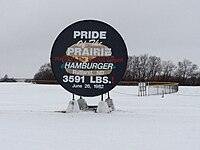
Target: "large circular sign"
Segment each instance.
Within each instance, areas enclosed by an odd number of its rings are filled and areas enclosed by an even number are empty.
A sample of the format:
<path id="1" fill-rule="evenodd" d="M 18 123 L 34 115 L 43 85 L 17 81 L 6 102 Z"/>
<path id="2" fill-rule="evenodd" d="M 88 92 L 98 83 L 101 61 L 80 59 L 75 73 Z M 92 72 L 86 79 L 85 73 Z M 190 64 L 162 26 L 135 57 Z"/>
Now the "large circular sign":
<path id="1" fill-rule="evenodd" d="M 127 62 L 127 49 L 125 44 L 122 38 L 118 32 L 112 27 L 106 23 L 94 20 L 83 20 L 85 21 L 80 21 L 73 24 L 64 29 L 59 35 L 55 41 L 52 48 L 51 57 L 51 61 L 52 69 L 57 80 L 62 86 L 64 88 L 70 92 L 82 96 L 95 96 L 103 94 L 109 91 L 117 85 L 122 78 L 124 74 L 126 68 Z"/>

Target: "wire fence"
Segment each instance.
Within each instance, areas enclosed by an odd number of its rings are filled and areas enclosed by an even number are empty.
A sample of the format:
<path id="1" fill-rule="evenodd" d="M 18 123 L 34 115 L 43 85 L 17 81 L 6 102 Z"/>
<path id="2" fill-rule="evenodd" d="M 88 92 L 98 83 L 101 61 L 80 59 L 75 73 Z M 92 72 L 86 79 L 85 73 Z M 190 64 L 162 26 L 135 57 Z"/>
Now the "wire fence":
<path id="1" fill-rule="evenodd" d="M 138 83 L 138 96 L 142 96 L 155 95 L 159 95 L 170 94 L 178 92 L 179 88 L 178 85 L 179 85 L 178 83 L 166 82 L 141 82 L 143 83 Z"/>
<path id="2" fill-rule="evenodd" d="M 155 86 L 152 85 L 148 87 L 148 95 L 158 95 L 169 94 L 178 92 L 178 86 L 174 85 L 168 85 L 170 86 L 162 85 Z"/>

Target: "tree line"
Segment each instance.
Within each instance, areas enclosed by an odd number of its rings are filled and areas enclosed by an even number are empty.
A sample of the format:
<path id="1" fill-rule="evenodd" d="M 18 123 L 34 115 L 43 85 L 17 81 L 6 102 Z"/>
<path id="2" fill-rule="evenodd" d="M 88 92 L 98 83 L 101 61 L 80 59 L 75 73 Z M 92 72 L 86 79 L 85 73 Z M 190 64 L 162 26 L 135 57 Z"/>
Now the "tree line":
<path id="1" fill-rule="evenodd" d="M 129 56 L 127 66 L 126 72 L 123 80 L 127 80 L 143 82 L 145 81 L 170 82 L 177 82 L 181 85 L 200 85 L 200 72 L 198 68 L 197 64 L 192 63 L 192 61 L 185 59 L 182 61 L 180 61 L 176 64 L 169 60 L 165 61 L 162 61 L 160 57 L 155 56 L 151 56 L 147 54 L 142 54 L 144 55 L 136 56 Z"/>
<path id="2" fill-rule="evenodd" d="M 191 61 L 187 59 L 180 61 L 176 64 L 169 60 L 165 61 L 162 61 L 160 57 L 148 55 L 149 54 L 142 54 L 144 55 L 136 56 L 129 56 L 128 59 L 127 66 L 125 74 L 123 78 L 123 80 L 128 81 L 135 81 L 142 82 L 146 81 L 165 82 L 177 82 L 181 85 L 200 85 L 200 71 L 198 70 L 198 66 Z M 39 72 L 37 72 L 34 76 L 34 80 L 55 80 L 51 67 L 51 66 L 48 62 L 40 67 Z"/>

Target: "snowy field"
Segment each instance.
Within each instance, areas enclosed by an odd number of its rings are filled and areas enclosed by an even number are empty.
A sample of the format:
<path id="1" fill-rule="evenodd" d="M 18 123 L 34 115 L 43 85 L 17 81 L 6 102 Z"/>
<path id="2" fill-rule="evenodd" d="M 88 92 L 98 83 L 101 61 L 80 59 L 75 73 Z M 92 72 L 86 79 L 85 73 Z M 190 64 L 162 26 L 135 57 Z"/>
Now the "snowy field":
<path id="1" fill-rule="evenodd" d="M 114 101 L 117 110 L 111 113 L 97 113 L 91 112 L 69 113 L 59 113 L 54 111 L 65 110 L 72 96 L 59 85 L 39 85 L 23 83 L 0 83 L 0 150 L 200 150 L 200 87 L 181 87 L 179 92 L 171 95 L 167 95 L 163 98 L 159 96 L 137 97 L 137 87 L 132 87 L 118 86 L 111 91 L 111 97 Z M 96 104 L 100 101 L 100 97 L 90 98 L 85 97 L 86 101 L 90 104 Z"/>

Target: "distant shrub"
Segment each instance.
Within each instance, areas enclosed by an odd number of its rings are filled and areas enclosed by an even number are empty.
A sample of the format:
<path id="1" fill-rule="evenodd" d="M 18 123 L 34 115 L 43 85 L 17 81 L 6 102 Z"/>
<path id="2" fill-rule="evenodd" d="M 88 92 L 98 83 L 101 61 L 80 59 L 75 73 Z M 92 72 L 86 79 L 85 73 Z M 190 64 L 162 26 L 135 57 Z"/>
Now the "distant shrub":
<path id="1" fill-rule="evenodd" d="M 18 82 L 13 78 L 9 78 L 8 75 L 5 75 L 1 80 L 0 78 L 0 82 Z"/>
<path id="2" fill-rule="evenodd" d="M 53 73 L 52 70 L 50 63 L 45 63 L 47 64 L 42 65 L 39 70 L 34 76 L 34 78 L 33 78 L 35 83 L 52 83 L 52 80 L 54 84 L 55 82 L 55 78 Z"/>

